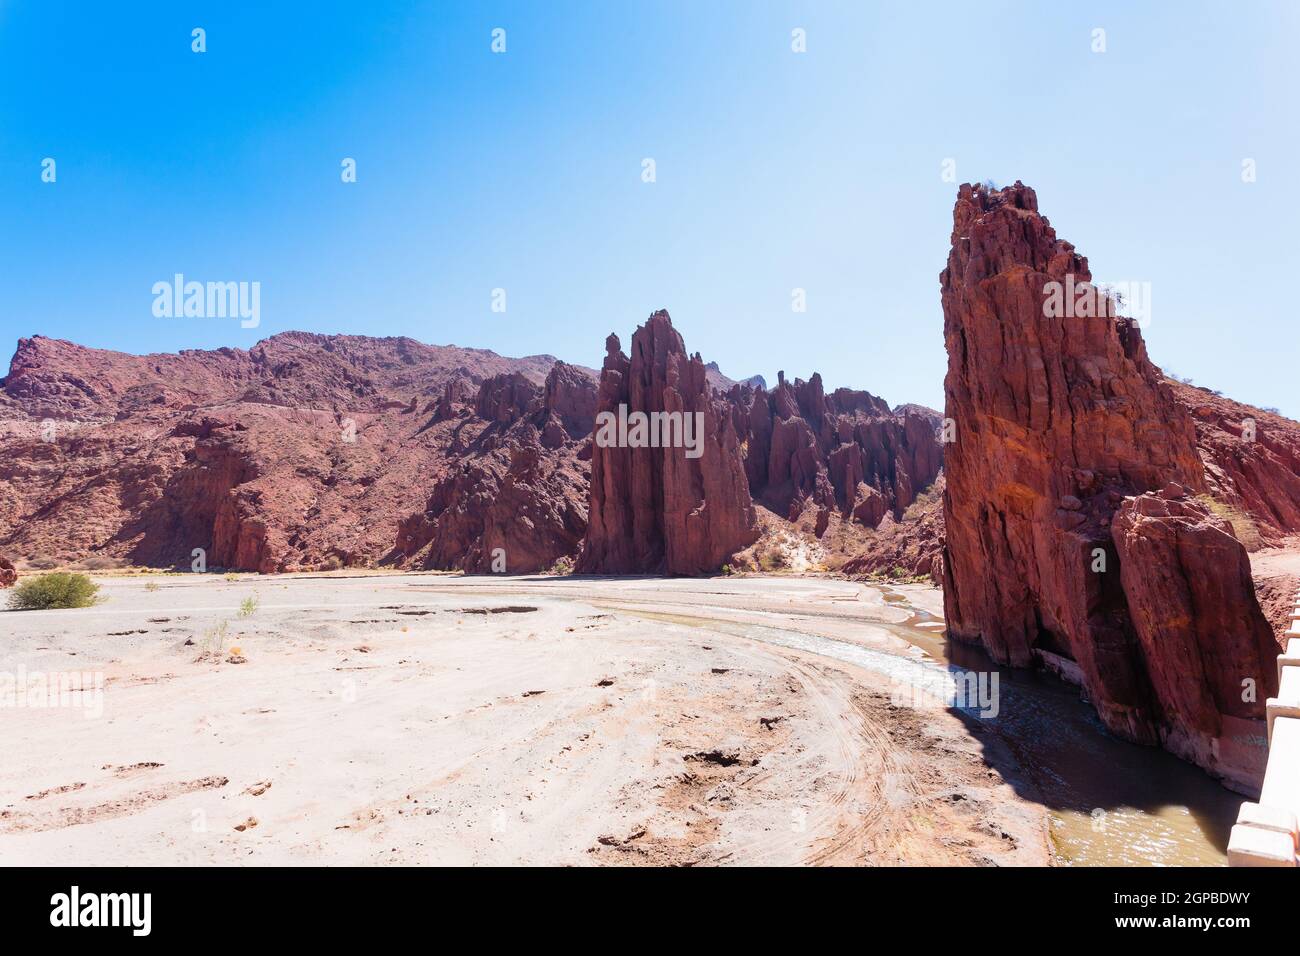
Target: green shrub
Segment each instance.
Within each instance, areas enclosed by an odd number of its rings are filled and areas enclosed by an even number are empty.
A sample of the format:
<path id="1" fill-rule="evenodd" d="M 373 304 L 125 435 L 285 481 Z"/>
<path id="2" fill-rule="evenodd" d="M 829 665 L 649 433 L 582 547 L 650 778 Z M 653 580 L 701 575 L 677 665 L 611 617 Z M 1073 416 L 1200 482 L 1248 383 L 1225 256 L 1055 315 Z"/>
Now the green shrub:
<path id="1" fill-rule="evenodd" d="M 545 573 L 558 576 L 564 576 L 574 574 L 575 562 L 572 556 L 565 555 L 556 559 L 553 564 Z"/>
<path id="2" fill-rule="evenodd" d="M 17 584 L 9 600 L 10 607 L 16 610 L 34 610 L 60 608 L 80 608 L 93 606 L 99 587 L 84 574 L 65 572 L 54 572 L 27 579 Z"/>

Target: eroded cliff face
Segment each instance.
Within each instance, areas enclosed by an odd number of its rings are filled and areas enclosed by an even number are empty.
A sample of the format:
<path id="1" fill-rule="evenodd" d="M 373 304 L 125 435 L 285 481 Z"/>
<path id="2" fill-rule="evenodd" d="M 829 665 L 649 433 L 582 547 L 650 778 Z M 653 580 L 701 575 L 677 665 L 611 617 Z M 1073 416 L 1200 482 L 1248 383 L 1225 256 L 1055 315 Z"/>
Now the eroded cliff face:
<path id="1" fill-rule="evenodd" d="M 951 253 L 941 283 L 949 366 L 945 384 L 947 416 L 955 422 L 955 441 L 946 448 L 944 591 L 949 635 L 982 644 L 996 660 L 1024 667 L 1037 661 L 1076 671 L 1106 726 L 1133 741 L 1162 744 L 1244 790 L 1257 784 L 1263 749 L 1257 745 L 1264 700 L 1276 685 L 1273 648 L 1250 582 L 1245 549 L 1199 496 L 1209 491 L 1191 417 L 1147 356 L 1137 323 L 1081 301 L 1062 310 L 1044 306 L 1061 288 L 1089 291 L 1088 261 L 1055 235 L 1032 190 L 1019 183 L 996 192 L 964 184 L 955 203 Z M 1243 701 L 1243 681 L 1255 688 Z"/>
<path id="2" fill-rule="evenodd" d="M 17 574 L 13 564 L 2 555 L 0 555 L 0 588 L 7 588 L 13 586 L 16 582 L 17 578 Z"/>
<path id="3" fill-rule="evenodd" d="M 831 511 L 874 529 L 888 513 L 896 519 L 935 480 L 942 466 L 942 448 L 936 434 L 937 416 L 928 417 L 918 409 L 906 408 L 896 415 L 884 400 L 865 392 L 841 388 L 826 396 L 820 375 L 814 373 L 809 381 L 788 381 L 778 372 L 778 385 L 770 394 L 760 387 L 735 386 L 727 398 L 736 407 L 735 421 L 746 450 L 745 469 L 754 499 L 786 519 L 795 520 L 811 502 L 821 513 L 822 528 Z"/>
<path id="4" fill-rule="evenodd" d="M 589 529 L 577 567 L 581 572 L 697 574 L 717 571 L 730 556 L 757 540 L 758 529 L 731 407 L 712 393 L 706 378 L 706 368 L 699 355 L 689 356 L 666 311 L 659 311 L 633 333 L 629 358 L 615 335 L 608 336 L 597 401 L 597 438 L 592 449 Z M 622 414 L 698 416 L 698 457 L 689 457 L 687 447 L 635 447 L 633 442 L 609 444 L 600 440 L 600 416 L 606 413 L 617 418 Z"/>
<path id="5" fill-rule="evenodd" d="M 460 451 L 456 464 L 436 480 L 424 508 L 402 520 L 395 550 L 403 562 L 426 568 L 459 568 L 472 573 L 529 573 L 551 569 L 559 559 L 576 557 L 587 529 L 590 411 L 594 406 L 596 387 L 588 373 L 558 361 L 541 387 L 516 374 L 494 376 L 482 383 L 475 401 L 476 416 L 463 407 L 458 414 L 472 430 L 474 419 L 487 419 L 490 424 L 467 437 L 457 433 Z"/>
<path id="6" fill-rule="evenodd" d="M 194 549 L 203 549 L 208 566 L 267 572 L 371 564 L 489 570 L 480 556 L 505 543 L 509 569 L 536 570 L 576 554 L 585 524 L 587 465 L 582 434 L 595 399 L 594 374 L 543 355 L 513 360 L 480 350 L 425 345 L 412 340 L 284 333 L 251 348 L 132 356 L 39 337 L 21 340 L 7 376 L 0 383 L 0 547 L 14 559 L 71 561 L 97 556 L 143 565 L 190 568 Z M 483 475 L 478 492 L 460 496 L 440 529 L 426 511 L 427 502 L 465 485 L 464 474 Z"/>
<path id="7" fill-rule="evenodd" d="M 1300 532 L 1300 424 L 1274 412 L 1239 403 L 1211 391 L 1179 382 L 1170 382 L 1175 397 L 1192 415 L 1208 488 L 1223 513 L 1233 519 L 1239 536 L 1248 547 L 1278 545 L 1288 536 Z M 1248 521 L 1239 520 L 1244 513 Z"/>

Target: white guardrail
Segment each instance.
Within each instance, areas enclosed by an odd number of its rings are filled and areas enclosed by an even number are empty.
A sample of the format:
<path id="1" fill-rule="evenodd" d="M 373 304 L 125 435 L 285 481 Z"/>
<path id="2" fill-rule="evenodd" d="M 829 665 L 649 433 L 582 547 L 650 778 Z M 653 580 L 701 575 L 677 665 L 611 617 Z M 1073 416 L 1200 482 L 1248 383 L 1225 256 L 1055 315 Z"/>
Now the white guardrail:
<path id="1" fill-rule="evenodd" d="M 1300 595 L 1298 591 L 1285 636 L 1285 649 L 1278 659 L 1279 684 L 1278 697 L 1267 700 L 1268 756 L 1265 777 L 1258 803 L 1244 802 L 1231 832 L 1228 848 L 1229 866 L 1269 866 L 1296 867 L 1300 838 L 1296 823 L 1300 815 Z"/>

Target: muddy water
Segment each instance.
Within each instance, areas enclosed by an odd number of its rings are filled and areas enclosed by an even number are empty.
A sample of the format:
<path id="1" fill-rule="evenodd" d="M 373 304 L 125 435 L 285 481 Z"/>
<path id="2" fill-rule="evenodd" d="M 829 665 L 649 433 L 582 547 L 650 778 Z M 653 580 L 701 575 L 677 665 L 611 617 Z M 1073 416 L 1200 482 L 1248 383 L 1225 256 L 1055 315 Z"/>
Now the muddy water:
<path id="1" fill-rule="evenodd" d="M 926 652 L 930 659 L 919 661 L 791 628 L 738 623 L 702 617 L 643 611 L 625 612 L 741 636 L 854 664 L 940 696 L 966 671 L 998 675 L 997 714 L 979 705 L 956 708 L 965 718 L 1000 736 L 1019 763 L 1018 772 L 1006 776 L 1022 797 L 1044 805 L 1050 811 L 1052 844 L 1058 863 L 1070 865 L 1134 866 L 1151 865 L 1223 865 L 1228 834 L 1243 798 L 1222 788 L 1200 771 L 1162 751 L 1130 744 L 1109 734 L 1075 688 L 1050 675 L 1000 667 L 978 648 L 947 641 L 941 629 L 922 627 L 936 618 L 907 604 L 905 596 L 884 587 L 885 600 L 912 612 L 907 622 L 896 624 L 872 622 Z"/>
<path id="2" fill-rule="evenodd" d="M 928 653 L 936 663 L 955 671 L 996 672 L 999 676 L 999 716 L 980 722 L 988 724 L 1012 749 L 1038 796 L 1051 813 L 1054 850 L 1060 862 L 1078 865 L 1225 865 L 1227 837 L 1243 798 L 1212 781 L 1206 774 L 1161 750 L 1134 745 L 1110 735 L 1074 687 L 1048 674 L 997 666 L 980 648 L 947 640 L 941 631 L 918 626 L 936 620 L 932 614 L 907 606 L 905 597 L 884 587 L 885 599 L 911 611 L 907 622 L 887 628 Z"/>

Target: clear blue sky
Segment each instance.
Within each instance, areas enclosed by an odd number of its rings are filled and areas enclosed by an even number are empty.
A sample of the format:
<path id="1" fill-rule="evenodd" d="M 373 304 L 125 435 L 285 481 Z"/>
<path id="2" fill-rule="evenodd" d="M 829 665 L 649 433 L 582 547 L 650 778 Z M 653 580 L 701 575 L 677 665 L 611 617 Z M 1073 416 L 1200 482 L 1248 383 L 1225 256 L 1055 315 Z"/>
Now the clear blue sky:
<path id="1" fill-rule="evenodd" d="M 287 329 L 390 335 L 599 364 L 607 332 L 627 334 L 655 308 L 669 308 L 688 345 L 734 376 L 822 373 L 828 386 L 864 387 L 895 403 L 915 401 L 942 408 L 943 347 L 937 276 L 946 258 L 955 185 L 940 178 L 943 159 L 956 159 L 957 181 L 1024 179 L 1061 235 L 1089 256 L 1097 279 L 1150 281 L 1154 303 L 1148 346 L 1157 363 L 1234 397 L 1300 417 L 1296 241 L 1300 163 L 1300 3 L 1174 3 L 676 2 L 504 3 L 65 3 L 0 0 L 0 361 L 6 362 L 17 337 L 38 333 L 131 352 L 242 346 Z M 234 319 L 155 319 L 150 288 L 178 271 L 193 279 L 260 281 L 262 327 L 245 331 Z M 357 159 L 358 183 L 340 182 L 342 158 Z M 207 29 L 207 53 L 191 53 L 191 28 Z M 791 313 L 792 288 L 807 289 L 807 314 Z M 807 30 L 807 54 L 790 51 L 792 28 Z M 43 158 L 57 160 L 57 183 L 40 182 Z M 494 27 L 506 28 L 507 53 L 490 52 Z M 657 161 L 657 183 L 641 182 L 642 158 Z M 507 313 L 490 311 L 495 287 L 507 289 Z M 1256 160 L 1257 182 L 1241 182 L 1241 160 Z M 1106 29 L 1106 53 L 1091 52 L 1093 28 Z"/>

